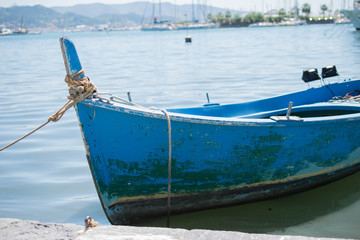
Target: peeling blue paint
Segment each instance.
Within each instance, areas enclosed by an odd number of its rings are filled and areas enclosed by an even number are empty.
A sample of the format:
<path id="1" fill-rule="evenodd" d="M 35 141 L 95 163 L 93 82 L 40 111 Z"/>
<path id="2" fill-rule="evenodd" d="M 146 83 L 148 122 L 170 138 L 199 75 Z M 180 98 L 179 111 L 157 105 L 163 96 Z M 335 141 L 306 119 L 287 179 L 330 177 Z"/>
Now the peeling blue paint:
<path id="1" fill-rule="evenodd" d="M 234 189 L 243 189 L 289 182 L 336 171 L 359 163 L 360 131 L 359 125 L 360 114 L 318 118 L 308 118 L 301 122 L 276 122 L 269 119 L 248 119 L 195 116 L 170 112 L 172 127 L 172 189 L 173 197 L 182 196 L 190 196 Z M 89 160 L 93 170 L 93 175 L 103 204 L 108 207 L 118 203 L 122 206 L 133 201 L 128 199 L 157 199 L 167 193 L 168 140 L 166 119 L 160 111 L 99 102 L 92 100 L 86 100 L 76 106 L 86 144 L 89 150 Z M 256 194 L 263 197 L 272 195 L 272 187 L 255 192 L 233 196 L 228 199 L 223 199 L 224 203 L 255 198 Z M 111 208 L 107 209 L 109 216 L 124 214 L 117 211 L 126 211 L 116 207 L 116 211 Z M 286 186 L 280 191 L 291 191 L 292 187 Z M 93 119 L 94 106 L 96 110 L 96 117 Z M 148 200 L 144 200 L 141 206 L 145 206 Z M 307 181 L 308 186 L 315 183 Z M 305 187 L 300 185 L 295 188 Z"/>
<path id="2" fill-rule="evenodd" d="M 262 100 L 245 103 L 167 110 L 170 114 L 172 129 L 172 212 L 189 211 L 269 198 L 300 191 L 335 180 L 360 170 L 360 103 L 328 103 L 333 96 L 344 96 L 351 91 L 360 89 L 360 80 L 338 83 Z M 166 214 L 168 147 L 168 134 L 167 119 L 160 110 L 110 103 L 94 98 L 84 100 L 75 106 L 79 120 L 95 185 L 105 211 L 112 224 L 130 223 L 144 217 L 152 217 Z M 65 37 L 61 37 L 60 42 L 68 76 L 77 73 L 82 69 L 74 44 Z M 292 113 L 301 116 L 295 121 L 274 121 L 269 118 L 285 114 L 290 101 L 294 103 Z"/>

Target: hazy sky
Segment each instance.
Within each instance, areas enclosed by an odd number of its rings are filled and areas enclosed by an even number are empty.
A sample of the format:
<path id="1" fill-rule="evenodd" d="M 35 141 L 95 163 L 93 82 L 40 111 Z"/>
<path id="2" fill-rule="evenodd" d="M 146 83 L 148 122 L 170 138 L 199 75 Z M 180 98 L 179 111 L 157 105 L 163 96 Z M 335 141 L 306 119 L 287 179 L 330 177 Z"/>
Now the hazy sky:
<path id="1" fill-rule="evenodd" d="M 207 5 L 220 7 L 238 10 L 248 10 L 259 11 L 264 12 L 272 9 L 276 9 L 283 8 L 288 9 L 295 4 L 295 0 L 162 0 L 162 2 L 169 2 L 179 4 L 186 4 L 194 2 L 195 3 L 207 3 Z M 92 3 L 99 2 L 107 4 L 119 4 L 138 1 L 142 0 L 0 0 L 0 7 L 10 7 L 15 5 L 22 6 L 32 6 L 38 4 L 43 5 L 47 7 L 60 6 L 70 6 L 78 4 Z M 333 10 L 347 8 L 352 7 L 353 0 L 298 0 L 298 6 L 301 7 L 305 3 L 309 3 L 311 7 L 313 13 L 319 13 L 321 4 L 326 4 L 329 8 L 333 7 Z M 152 2 L 152 0 L 148 0 L 146 1 Z M 154 1 L 158 3 L 158 0 Z"/>

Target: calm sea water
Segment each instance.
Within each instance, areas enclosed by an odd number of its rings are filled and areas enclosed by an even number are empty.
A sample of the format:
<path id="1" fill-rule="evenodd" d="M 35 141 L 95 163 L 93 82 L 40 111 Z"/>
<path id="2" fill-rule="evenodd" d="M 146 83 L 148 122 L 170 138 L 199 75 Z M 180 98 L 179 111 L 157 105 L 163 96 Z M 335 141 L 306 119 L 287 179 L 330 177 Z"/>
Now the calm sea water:
<path id="1" fill-rule="evenodd" d="M 193 39 L 192 45 L 185 44 L 186 31 L 160 32 L 144 32 L 138 31 L 114 32 L 66 33 L 75 43 L 86 73 L 95 83 L 100 91 L 108 92 L 124 98 L 129 90 L 133 100 L 141 105 L 162 107 L 196 106 L 206 103 L 206 92 L 210 95 L 211 102 L 231 103 L 257 99 L 308 88 L 301 79 L 303 69 L 335 64 L 341 76 L 333 81 L 360 77 L 360 32 L 356 32 L 351 25 L 316 25 L 293 27 L 221 29 L 194 31 L 189 32 Z M 82 224 L 87 214 L 104 225 L 109 224 L 101 208 L 86 160 L 84 148 L 74 110 L 70 109 L 58 123 L 51 123 L 31 136 L 10 148 L 0 152 L 0 217 L 6 217 L 36 220 L 47 222 L 68 222 Z M 336 182 L 313 190 L 283 198 L 251 204 L 175 216 L 171 220 L 172 227 L 231 230 L 256 233 L 269 233 L 329 237 L 360 238 L 360 173 Z M 48 33 L 38 35 L 0 37 L 0 148 L 43 123 L 66 102 L 67 88 L 63 80 L 65 72 L 58 40 L 65 33 Z M 158 219 L 141 225 L 156 226 L 165 226 L 166 219 Z"/>

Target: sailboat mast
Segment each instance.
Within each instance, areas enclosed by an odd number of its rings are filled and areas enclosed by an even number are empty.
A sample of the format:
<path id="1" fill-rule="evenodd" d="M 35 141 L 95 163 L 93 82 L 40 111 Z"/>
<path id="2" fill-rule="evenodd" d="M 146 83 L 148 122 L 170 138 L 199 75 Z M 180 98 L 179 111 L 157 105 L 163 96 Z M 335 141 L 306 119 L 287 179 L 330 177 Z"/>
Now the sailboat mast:
<path id="1" fill-rule="evenodd" d="M 295 20 L 298 20 L 298 9 L 297 0 L 295 0 L 295 5 L 294 9 L 295 13 L 294 11 L 294 16 Z"/>
<path id="2" fill-rule="evenodd" d="M 208 12 L 206 11 L 208 11 L 207 6 L 207 0 L 205 0 L 204 4 L 205 2 L 204 15 L 205 22 L 207 22 L 208 21 L 207 16 Z"/>
<path id="3" fill-rule="evenodd" d="M 195 15 L 194 4 L 194 0 L 192 0 L 192 21 L 195 22 Z"/>
<path id="4" fill-rule="evenodd" d="M 159 18 L 160 24 L 162 22 L 161 13 L 161 0 L 159 0 Z"/>
<path id="5" fill-rule="evenodd" d="M 23 29 L 23 15 L 21 18 L 21 23 L 20 28 Z"/>
<path id="6" fill-rule="evenodd" d="M 155 0 L 153 0 L 153 4 L 152 15 L 151 20 L 152 18 L 152 22 L 154 25 L 155 21 Z"/>
<path id="7" fill-rule="evenodd" d="M 177 21 L 177 9 L 176 0 L 174 0 L 175 4 L 174 3 L 175 11 L 175 24 Z"/>

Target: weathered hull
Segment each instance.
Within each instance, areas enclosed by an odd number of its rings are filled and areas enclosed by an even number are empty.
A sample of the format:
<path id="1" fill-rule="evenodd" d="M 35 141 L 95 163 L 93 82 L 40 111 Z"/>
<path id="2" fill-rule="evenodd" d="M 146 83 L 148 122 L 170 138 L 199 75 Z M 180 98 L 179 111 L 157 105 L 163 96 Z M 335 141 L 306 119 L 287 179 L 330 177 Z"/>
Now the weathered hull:
<path id="1" fill-rule="evenodd" d="M 168 110 L 171 122 L 171 213 L 177 213 L 217 207 L 271 198 L 304 190 L 330 182 L 358 171 L 360 167 L 360 106 L 358 102 L 348 103 L 342 102 L 328 103 L 335 96 L 344 96 L 352 91 L 360 89 L 360 80 L 331 84 L 277 97 L 246 103 Z M 105 213 L 112 224 L 128 224 L 151 217 L 167 215 L 168 178 L 169 132 L 167 118 L 163 111 L 126 104 L 116 104 L 100 98 L 95 92 L 91 97 L 80 102 L 75 105 L 94 182 Z M 72 79 L 83 85 L 69 88 L 73 93 L 87 86 L 89 81 L 82 83 L 84 75 L 74 44 L 65 37 L 61 37 L 60 42 L 68 79 Z M 290 101 L 294 104 L 293 112 L 302 118 L 282 118 L 277 116 L 285 114 Z"/>
<path id="2" fill-rule="evenodd" d="M 343 177 L 359 170 L 360 166 L 360 114 L 333 117 L 311 118 L 298 122 L 294 121 L 277 122 L 269 119 L 243 119 L 216 117 L 197 117 L 171 113 L 172 142 L 171 213 L 178 213 L 266 199 L 305 190 Z M 112 224 L 128 224 L 150 217 L 166 215 L 167 207 L 168 167 L 168 130 L 166 117 L 161 111 L 114 105 L 93 100 L 86 100 L 76 105 L 79 120 L 87 150 L 87 155 L 97 190 L 106 214 Z"/>
<path id="3" fill-rule="evenodd" d="M 210 192 L 185 195 L 178 195 L 171 198 L 171 212 L 175 214 L 207 209 L 234 205 L 269 199 L 284 196 L 317 187 L 350 175 L 360 170 L 360 163 L 356 163 L 343 167 L 333 171 L 327 171 L 311 177 L 299 176 L 298 179 L 248 185 L 232 189 L 220 190 Z M 163 216 L 167 215 L 167 196 L 152 198 L 143 198 L 135 199 L 124 202 L 117 202 L 111 205 L 108 210 L 109 218 L 113 224 L 124 224 L 144 221 L 146 219 Z"/>

